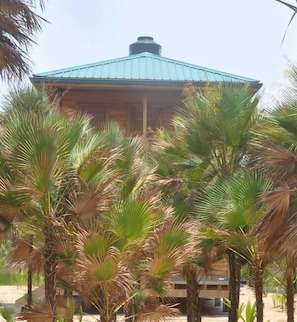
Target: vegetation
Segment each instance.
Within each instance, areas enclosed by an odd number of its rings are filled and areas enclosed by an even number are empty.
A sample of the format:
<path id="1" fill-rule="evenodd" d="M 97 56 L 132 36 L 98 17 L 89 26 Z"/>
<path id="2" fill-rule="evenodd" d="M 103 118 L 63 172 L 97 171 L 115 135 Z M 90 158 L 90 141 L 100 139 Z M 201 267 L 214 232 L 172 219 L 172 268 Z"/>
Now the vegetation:
<path id="1" fill-rule="evenodd" d="M 41 30 L 42 24 L 45 20 L 38 15 L 32 10 L 36 5 L 36 1 L 30 0 L 24 1 L 26 0 L 0 0 L 0 78 L 3 80 L 9 80 L 13 78 L 20 80 L 31 71 L 30 66 L 30 60 L 28 54 L 28 49 L 34 42 L 34 37 L 35 33 Z M 44 4 L 44 0 L 40 0 L 40 5 L 43 9 Z"/>
<path id="2" fill-rule="evenodd" d="M 178 313 L 175 308 L 159 301 L 168 296 L 172 274 L 179 272 L 196 238 L 190 238 L 196 227 L 175 216 L 171 207 L 163 203 L 161 185 L 155 171 L 155 164 L 150 164 L 149 151 L 141 139 L 126 140 L 117 126 L 112 124 L 98 131 L 91 127 L 89 118 L 82 115 L 70 119 L 59 112 L 43 93 L 30 89 L 16 92 L 7 100 L 2 118 L 1 157 L 1 201 L 0 210 L 3 235 L 13 231 L 15 240 L 12 260 L 26 266 L 29 272 L 43 272 L 45 287 L 45 303 L 41 306 L 22 313 L 20 319 L 31 319 L 42 314 L 54 322 L 66 305 L 58 301 L 57 286 L 65 288 L 66 294 L 77 291 L 87 303 L 96 306 L 104 321 L 114 321 L 118 309 L 125 308 L 132 317 L 153 314 L 170 316 Z M 141 305 L 136 305 L 134 299 L 137 292 L 142 292 L 148 299 Z M 134 313 L 129 312 L 132 306 Z"/>
<path id="3" fill-rule="evenodd" d="M 190 87 L 188 90 L 184 105 L 173 119 L 174 131 L 172 136 L 161 131 L 161 140 L 156 148 L 164 154 L 169 154 L 171 162 L 166 163 L 175 166 L 168 173 L 178 173 L 188 189 L 183 202 L 189 203 L 189 196 L 192 196 L 193 206 L 192 213 L 201 224 L 201 210 L 199 206 L 203 200 L 203 191 L 217 183 L 217 187 L 223 182 L 232 178 L 239 176 L 246 165 L 246 156 L 248 152 L 249 143 L 252 136 L 252 131 L 258 122 L 257 99 L 249 88 L 227 83 L 207 87 L 202 93 Z M 239 303 L 239 285 L 236 281 L 240 280 L 239 276 L 240 268 L 237 254 L 225 238 L 225 249 L 229 258 L 230 278 L 230 299 L 232 304 L 229 315 L 231 321 L 237 320 L 237 311 Z M 236 228 L 237 213 L 228 219 L 236 221 L 228 226 L 232 235 L 232 230 L 245 228 L 239 222 Z M 222 230 L 222 234 L 226 236 L 226 227 Z M 211 218 L 212 214 L 208 211 L 206 217 Z M 220 199 L 217 203 L 220 211 L 221 207 Z M 161 169 L 164 174 L 164 161 Z M 206 246 L 209 252 L 212 246 Z M 199 314 L 197 309 L 193 316 Z M 220 215 L 222 220 L 222 212 L 218 211 Z M 174 156 L 176 163 L 172 162 Z M 204 223 L 209 228 L 209 223 Z M 200 233 L 201 237 L 206 232 Z M 191 281 L 198 279 L 194 277 Z"/>
<path id="4" fill-rule="evenodd" d="M 198 284 L 200 269 L 209 270 L 214 262 L 228 255 L 230 272 L 229 321 L 234 322 L 238 320 L 263 322 L 263 289 L 267 267 L 275 267 L 274 261 L 280 262 L 280 273 L 274 275 L 274 279 L 284 284 L 285 293 L 276 292 L 274 305 L 286 305 L 288 322 L 293 322 L 296 273 L 296 230 L 297 68 L 292 65 L 291 86 L 284 94 L 284 100 L 274 110 L 263 112 L 258 110 L 258 99 L 249 88 L 226 83 L 209 86 L 202 92 L 191 87 L 187 88 L 184 104 L 173 119 L 174 131 L 170 133 L 160 129 L 151 148 L 139 138 L 128 139 L 117 125 L 109 124 L 100 129 L 93 128 L 89 118 L 84 115 L 65 117 L 41 90 L 21 89 L 9 94 L 1 117 L 0 162 L 0 237 L 4 241 L 0 248 L 0 265 L 13 264 L 22 269 L 16 274 L 0 273 L 0 284 L 20 284 L 26 279 L 28 283 L 28 309 L 17 317 L 22 320 L 33 321 L 71 320 L 76 307 L 71 300 L 74 290 L 83 298 L 83 306 L 95 305 L 101 316 L 101 321 L 115 321 L 117 313 L 121 310 L 129 321 L 161 320 L 178 314 L 170 293 L 173 277 L 182 275 L 187 282 L 187 317 L 189 322 L 201 320 Z M 31 70 L 27 50 L 45 20 L 35 13 L 36 1 L 0 0 L 0 78 L 6 80 L 13 78 L 21 79 Z M 255 287 L 256 304 L 239 305 L 239 289 L 240 273 L 242 265 L 249 266 L 249 283 Z M 42 276 L 45 286 L 45 303 L 33 304 L 31 294 L 35 276 Z M 276 0 L 294 11 L 288 27 L 296 15 L 297 7 L 281 0 Z M 11 312 L 3 307 L 2 314 L 11 319 Z M 64 289 L 63 299 L 58 296 L 57 288 Z M 41 0 L 39 4 L 42 10 L 45 3 Z"/>
<path id="5" fill-rule="evenodd" d="M 297 12 L 297 6 L 295 6 L 285 1 L 279 0 L 275 0 L 278 2 L 286 6 L 292 10 L 293 10 L 293 13 L 289 21 L 288 26 L 289 27 L 295 16 Z M 286 34 L 286 33 L 285 31 L 283 38 L 282 42 L 283 41 L 284 41 Z"/>
<path id="6" fill-rule="evenodd" d="M 42 91 L 23 89 L 11 93 L 4 105 L 4 112 L 1 116 L 2 132 L 0 142 L 0 234 L 4 242 L 0 250 L 2 264 L 9 257 L 9 262 L 27 270 L 29 308 L 17 317 L 22 320 L 35 321 L 41 318 L 51 322 L 63 318 L 71 320 L 74 310 L 69 303 L 74 291 L 83 298 L 83 307 L 94 306 L 99 311 L 102 321 L 115 321 L 117 313 L 121 310 L 128 320 L 159 319 L 175 316 L 178 312 L 171 297 L 172 277 L 183 276 L 187 283 L 187 321 L 201 320 L 198 283 L 201 266 L 206 272 L 220 258 L 228 256 L 230 273 L 230 301 L 229 322 L 237 321 L 238 313 L 246 309 L 249 317 L 241 314 L 241 319 L 263 321 L 263 299 L 266 268 L 271 265 L 275 280 L 283 280 L 285 293 L 274 302 L 286 299 L 287 321 L 294 322 L 294 295 L 296 247 L 296 151 L 297 105 L 296 99 L 297 69 L 292 66 L 291 85 L 285 93 L 283 102 L 275 110 L 260 112 L 257 107 L 258 99 L 248 88 L 229 84 L 210 86 L 201 92 L 189 87 L 184 106 L 173 119 L 174 131 L 170 133 L 160 130 L 151 146 L 140 138 L 127 139 L 117 124 L 107 124 L 99 129 L 94 129 L 86 115 L 64 116 Z M 240 271 L 243 265 L 249 265 L 249 282 L 255 288 L 256 304 L 245 307 L 239 304 Z M 29 300 L 34 274 L 42 274 L 45 286 L 45 303 L 36 304 Z M 65 290 L 63 298 L 58 296 L 57 288 Z M 275 260 L 280 263 L 276 274 Z"/>

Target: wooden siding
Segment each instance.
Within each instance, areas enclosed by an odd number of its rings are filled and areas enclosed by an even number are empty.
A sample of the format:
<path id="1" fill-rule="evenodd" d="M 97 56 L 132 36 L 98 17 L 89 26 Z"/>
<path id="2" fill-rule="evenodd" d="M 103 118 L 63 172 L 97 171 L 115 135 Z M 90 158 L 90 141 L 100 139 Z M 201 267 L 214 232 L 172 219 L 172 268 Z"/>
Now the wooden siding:
<path id="1" fill-rule="evenodd" d="M 82 112 L 89 114 L 92 118 L 92 122 L 94 126 L 100 126 L 103 122 L 116 121 L 125 131 L 128 136 L 143 135 L 143 99 L 145 94 L 147 98 L 147 131 L 149 136 L 155 129 L 164 128 L 168 129 L 172 128 L 171 122 L 176 110 L 177 106 L 181 106 L 181 90 L 161 90 L 145 90 L 130 89 L 126 90 L 122 89 L 117 91 L 108 89 L 70 89 L 63 94 L 60 105 L 62 110 L 73 113 Z"/>
<path id="2" fill-rule="evenodd" d="M 225 258 L 212 264 L 211 269 L 207 273 L 201 268 L 199 269 L 198 278 L 199 297 L 229 298 L 229 279 L 228 260 Z M 181 277 L 175 277 L 172 281 L 172 287 L 169 292 L 169 296 L 177 298 L 187 298 L 187 292 L 186 281 Z M 142 288 L 146 289 L 146 294 L 150 297 L 151 291 L 147 286 L 142 283 Z"/>

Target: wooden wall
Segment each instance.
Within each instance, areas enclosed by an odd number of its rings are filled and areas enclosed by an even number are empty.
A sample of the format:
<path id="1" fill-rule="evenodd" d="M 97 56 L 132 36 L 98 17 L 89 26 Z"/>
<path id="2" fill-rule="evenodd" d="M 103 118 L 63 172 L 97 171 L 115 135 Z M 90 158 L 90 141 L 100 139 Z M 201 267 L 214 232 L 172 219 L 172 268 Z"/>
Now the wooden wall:
<path id="1" fill-rule="evenodd" d="M 129 136 L 142 135 L 143 129 L 143 98 L 145 94 L 147 98 L 147 123 L 148 133 L 159 128 L 164 128 L 169 129 L 172 127 L 171 122 L 172 118 L 175 113 L 177 106 L 181 106 L 181 90 L 152 90 L 124 89 L 115 90 L 109 89 L 70 89 L 63 94 L 60 105 L 63 110 L 75 112 L 79 111 L 92 115 L 94 126 L 100 126 L 103 122 L 116 121 L 124 129 Z"/>

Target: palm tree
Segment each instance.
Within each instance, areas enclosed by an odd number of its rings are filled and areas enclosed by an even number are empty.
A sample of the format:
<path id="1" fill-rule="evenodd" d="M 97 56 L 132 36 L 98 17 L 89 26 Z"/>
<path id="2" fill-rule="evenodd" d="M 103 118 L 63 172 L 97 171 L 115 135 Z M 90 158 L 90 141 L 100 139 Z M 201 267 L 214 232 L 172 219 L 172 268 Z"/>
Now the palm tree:
<path id="1" fill-rule="evenodd" d="M 289 232 L 288 228 L 294 223 L 296 216 L 296 146 L 297 106 L 295 103 L 281 106 L 267 115 L 262 128 L 258 130 L 259 140 L 255 145 L 255 150 L 257 161 L 256 165 L 264 171 L 274 180 L 274 188 L 263 196 L 263 201 L 267 206 L 267 214 L 256 228 L 256 232 L 261 238 L 263 243 L 268 250 L 277 250 L 276 254 L 282 250 L 281 255 L 287 255 L 287 272 L 286 276 L 287 284 L 287 307 L 288 321 L 294 321 L 293 293 L 294 267 L 294 260 L 295 256 L 292 256 L 292 243 L 290 242 L 287 248 L 281 245 L 286 237 L 286 242 L 292 238 L 288 233 Z"/>
<path id="2" fill-rule="evenodd" d="M 123 153 L 116 163 L 120 170 L 116 188 L 117 196 L 114 200 L 113 206 L 97 215 L 90 222 L 81 221 L 74 223 L 69 233 L 70 238 L 61 243 L 59 253 L 61 270 L 59 275 L 67 285 L 75 290 L 86 300 L 96 306 L 103 321 L 114 321 L 119 308 L 124 308 L 127 318 L 141 320 L 149 317 L 158 319 L 175 315 L 178 311 L 170 306 L 159 303 L 161 298 L 170 296 L 171 277 L 181 266 L 187 258 L 187 254 L 191 251 L 192 238 L 189 239 L 191 226 L 174 217 L 171 208 L 163 204 L 161 186 L 155 172 L 155 167 L 148 163 L 147 147 L 141 139 L 135 138 L 129 140 L 123 138 L 123 134 L 113 127 L 111 132 L 109 124 L 108 141 L 111 146 L 117 146 Z M 135 299 L 140 297 L 147 299 L 139 303 Z"/>
<path id="3" fill-rule="evenodd" d="M 4 107 L 5 113 L 2 118 L 1 157 L 3 167 L 6 168 L 5 175 L 1 177 L 1 215 L 17 221 L 29 221 L 32 228 L 32 234 L 39 237 L 40 243 L 37 248 L 41 255 L 45 284 L 45 296 L 48 307 L 46 310 L 52 314 L 52 320 L 56 320 L 57 306 L 56 292 L 57 278 L 57 264 L 56 245 L 61 234 L 61 222 L 67 221 L 76 216 L 82 216 L 94 209 L 100 211 L 106 208 L 113 198 L 113 185 L 117 176 L 114 163 L 118 156 L 117 151 L 108 149 L 104 144 L 102 135 L 93 132 L 88 118 L 81 116 L 70 119 L 64 116 L 49 102 L 44 94 L 32 89 L 28 90 L 20 90 L 12 95 Z"/>
<path id="4" fill-rule="evenodd" d="M 125 203 L 125 207 L 117 210 L 116 218 L 112 215 L 111 221 L 108 216 L 80 225 L 80 228 L 75 227 L 71 235 L 75 237 L 74 242 L 62 244 L 59 251 L 60 263 L 60 276 L 67 285 L 80 294 L 86 304 L 90 303 L 97 308 L 103 321 L 114 321 L 119 310 L 124 308 L 127 318 L 140 320 L 141 318 L 156 317 L 162 313 L 163 317 L 175 316 L 178 311 L 169 305 L 164 304 L 159 300 L 171 297 L 171 279 L 183 262 L 188 248 L 188 234 L 183 225 L 168 218 L 162 222 L 157 218 L 152 218 L 152 212 L 141 203 L 134 202 L 133 204 Z M 136 300 L 140 295 L 144 300 L 140 303 Z M 69 260 L 69 255 L 72 255 L 72 260 Z M 126 235 L 119 239 L 122 234 Z M 72 249 L 68 246 L 72 244 Z"/>
<path id="5" fill-rule="evenodd" d="M 195 203 L 199 194 L 199 190 L 204 183 L 210 181 L 212 176 L 206 164 L 198 157 L 192 155 L 185 147 L 177 131 L 172 133 L 160 128 L 153 142 L 153 149 L 158 167 L 157 172 L 162 179 L 158 182 L 160 183 L 164 192 L 163 198 L 166 203 L 174 208 L 176 216 L 181 219 L 198 224 L 195 208 Z M 198 280 L 201 279 L 201 249 L 199 243 L 199 235 L 197 230 L 195 236 L 197 240 L 192 253 L 188 258 L 182 272 L 182 276 L 186 282 L 187 304 L 187 321 L 201 321 L 201 314 L 202 314 L 199 296 L 200 289 Z"/>
<path id="6" fill-rule="evenodd" d="M 192 88 L 188 89 L 183 107 L 179 109 L 177 115 L 173 118 L 174 131 L 172 134 L 175 140 L 167 140 L 164 146 L 167 151 L 176 151 L 180 157 L 184 155 L 188 160 L 188 173 L 192 173 L 192 180 L 188 180 L 190 189 L 196 194 L 200 187 L 214 180 L 231 177 L 240 169 L 245 166 L 247 159 L 248 146 L 252 135 L 252 130 L 258 120 L 257 104 L 258 100 L 254 97 L 254 93 L 246 86 L 240 86 L 230 83 L 223 83 L 207 87 L 203 92 L 197 91 Z M 230 265 L 230 298 L 232 305 L 229 315 L 229 321 L 237 321 L 237 311 L 239 299 L 239 285 L 238 280 L 239 268 L 236 264 L 236 254 L 229 251 Z M 203 176 L 198 179 L 198 174 Z M 173 145 L 177 142 L 177 148 Z M 199 166 L 194 167 L 195 164 Z"/>
<path id="7" fill-rule="evenodd" d="M 267 262 L 269 257 L 263 251 L 256 237 L 251 234 L 250 230 L 253 225 L 257 223 L 264 213 L 264 208 L 260 201 L 260 196 L 266 191 L 270 190 L 272 185 L 270 181 L 258 174 L 250 173 L 242 173 L 238 176 L 220 181 L 208 186 L 204 192 L 198 205 L 198 212 L 203 225 L 200 232 L 201 238 L 219 249 L 224 248 L 234 253 L 238 254 L 240 258 L 249 263 L 252 268 L 256 299 L 257 317 L 257 322 L 263 322 L 263 271 Z"/>
<path id="8" fill-rule="evenodd" d="M 45 95 L 32 89 L 14 93 L 5 106 L 5 113 L 2 119 L 3 131 L 0 144 L 3 173 L 0 192 L 0 212 L 16 223 L 21 220 L 20 230 L 24 233 L 28 230 L 34 237 L 34 249 L 28 259 L 31 266 L 38 259 L 38 268 L 42 267 L 44 274 L 46 303 L 40 307 L 31 309 L 19 315 L 19 319 L 32 321 L 41 317 L 50 321 L 56 321 L 60 311 L 58 304 L 56 290 L 58 283 L 71 289 L 75 289 L 99 308 L 103 320 L 113 321 L 118 308 L 130 302 L 138 281 L 144 281 L 152 292 L 148 298 L 152 300 L 140 309 L 146 317 L 157 309 L 158 317 L 177 313 L 176 309 L 163 305 L 158 305 L 155 300 L 166 295 L 172 276 L 187 255 L 189 235 L 184 223 L 174 220 L 172 210 L 162 202 L 162 192 L 153 166 L 149 166 L 147 153 L 137 139 L 130 141 L 122 138 L 119 130 L 112 125 L 98 132 L 91 128 L 88 117 L 80 116 L 70 119 L 60 114 L 54 105 L 50 103 Z"/>
<path id="9" fill-rule="evenodd" d="M 297 67 L 292 65 L 289 76 L 290 86 L 284 91 L 283 100 L 276 108 L 265 115 L 262 125 L 256 130 L 257 138 L 254 147 L 255 167 L 259 168 L 274 180 L 274 188 L 263 196 L 263 200 L 267 207 L 267 211 L 266 215 L 256 228 L 256 233 L 258 233 L 265 247 L 273 251 L 286 259 L 287 266 L 285 275 L 286 283 L 287 309 L 287 318 L 289 322 L 294 320 L 294 291 L 295 268 L 294 261 L 296 257 L 295 250 L 296 241 L 293 231 L 296 219 L 296 158 L 297 134 L 296 130 L 297 124 L 297 103 L 296 99 L 297 79 Z"/>
<path id="10" fill-rule="evenodd" d="M 24 75 L 28 74 L 30 71 L 30 60 L 28 54 L 28 47 L 34 44 L 34 37 L 35 33 L 41 30 L 42 24 L 45 20 L 38 15 L 32 10 L 36 5 L 36 1 L 31 0 L 27 1 L 23 0 L 0 0 L 0 78 L 3 80 L 9 80 L 12 78 L 22 79 Z M 44 1 L 40 0 L 39 2 L 42 9 L 44 8 Z"/>

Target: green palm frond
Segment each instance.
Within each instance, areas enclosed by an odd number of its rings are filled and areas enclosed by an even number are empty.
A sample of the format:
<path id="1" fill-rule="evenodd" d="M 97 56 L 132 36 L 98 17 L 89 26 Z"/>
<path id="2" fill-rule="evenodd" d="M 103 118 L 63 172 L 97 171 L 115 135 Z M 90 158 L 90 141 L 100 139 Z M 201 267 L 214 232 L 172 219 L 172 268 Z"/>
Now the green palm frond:
<path id="1" fill-rule="evenodd" d="M 168 253 L 186 245 L 188 241 L 189 236 L 186 230 L 173 230 L 166 233 L 166 234 L 161 237 L 158 247 L 158 252 L 161 253 Z"/>
<path id="2" fill-rule="evenodd" d="M 115 276 L 116 272 L 115 270 L 114 263 L 110 261 L 106 261 L 102 263 L 101 263 L 98 265 L 93 267 L 93 278 L 95 282 L 100 283 L 105 281 L 112 280 Z"/>
<path id="3" fill-rule="evenodd" d="M 119 247 L 124 248 L 130 243 L 146 236 L 151 232 L 154 227 L 153 216 L 152 210 L 145 203 L 135 200 L 133 200 L 117 206 L 110 216 L 112 222 L 112 226 L 116 233 L 119 239 Z"/>
<path id="4" fill-rule="evenodd" d="M 248 143 L 252 135 L 252 130 L 258 122 L 258 113 L 257 106 L 258 100 L 249 88 L 228 83 L 223 83 L 214 86 L 210 86 L 203 92 L 197 92 L 193 91 L 185 101 L 184 107 L 178 110 L 178 114 L 173 121 L 179 141 L 183 142 L 184 148 L 192 154 L 198 156 L 201 160 L 206 161 L 220 175 L 225 175 L 233 172 L 240 166 L 248 148 Z"/>
<path id="5" fill-rule="evenodd" d="M 84 248 L 86 255 L 87 256 L 91 256 L 100 257 L 106 255 L 107 250 L 110 245 L 108 245 L 108 241 L 102 236 L 91 236 L 90 239 L 85 242 Z"/>
<path id="6" fill-rule="evenodd" d="M 269 191 L 272 187 L 272 184 L 269 180 L 258 174 L 251 173 L 251 174 L 248 173 L 231 179 L 218 182 L 217 183 L 206 188 L 203 198 L 198 206 L 198 210 L 201 220 L 206 223 L 212 223 L 222 227 L 232 229 L 249 227 L 257 221 L 261 215 L 260 197 L 265 191 Z"/>
<path id="7" fill-rule="evenodd" d="M 147 254 L 147 260 L 142 262 L 143 271 L 142 278 L 153 281 L 160 279 L 165 281 L 170 280 L 170 277 L 178 271 L 181 271 L 182 267 L 188 259 L 189 256 L 193 254 L 193 252 L 198 250 L 197 231 L 197 226 L 195 222 L 185 221 L 181 221 L 177 219 L 168 218 L 148 239 L 145 246 L 146 249 L 145 254 Z M 169 284 L 164 283 L 164 293 L 168 291 L 165 287 L 169 287 Z"/>

